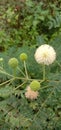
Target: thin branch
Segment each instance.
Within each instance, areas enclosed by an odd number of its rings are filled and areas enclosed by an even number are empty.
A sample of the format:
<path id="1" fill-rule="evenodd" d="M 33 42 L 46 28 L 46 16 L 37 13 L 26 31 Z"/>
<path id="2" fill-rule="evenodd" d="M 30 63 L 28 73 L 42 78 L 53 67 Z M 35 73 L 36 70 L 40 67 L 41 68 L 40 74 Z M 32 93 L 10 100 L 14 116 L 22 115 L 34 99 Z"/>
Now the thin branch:
<path id="1" fill-rule="evenodd" d="M 18 89 L 26 83 L 26 81 L 16 87 L 13 91 L 17 90 Z"/>
<path id="2" fill-rule="evenodd" d="M 21 73 L 24 77 L 25 75 L 22 70 L 18 67 L 17 68 Z"/>
<path id="3" fill-rule="evenodd" d="M 0 84 L 0 86 L 7 84 L 9 82 L 15 78 L 13 78 L 11 79 L 6 81 Z"/>

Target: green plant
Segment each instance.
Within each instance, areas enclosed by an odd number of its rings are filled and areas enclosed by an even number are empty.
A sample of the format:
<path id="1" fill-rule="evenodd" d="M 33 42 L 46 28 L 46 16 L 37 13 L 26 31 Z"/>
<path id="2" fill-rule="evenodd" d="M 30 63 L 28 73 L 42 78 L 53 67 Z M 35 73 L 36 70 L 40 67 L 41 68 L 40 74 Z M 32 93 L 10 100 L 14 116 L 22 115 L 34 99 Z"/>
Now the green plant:
<path id="1" fill-rule="evenodd" d="M 38 130 L 36 129 L 43 130 L 61 130 L 61 1 L 59 0 L 10 0 L 12 1 L 2 0 L 4 1 L 0 1 L 0 52 L 0 130 Z M 53 46 L 56 51 L 56 59 L 54 63 L 49 66 L 45 66 L 44 62 L 45 63 L 47 63 L 47 61 L 43 62 L 43 65 L 41 64 L 36 63 L 35 59 L 39 62 L 39 60 L 42 58 L 38 56 L 36 59 L 35 56 L 35 52 L 36 48 L 42 45 L 43 43 L 46 44 L 46 43 L 52 46 Z M 15 65 L 12 69 L 12 67 L 8 65 L 8 61 L 13 58 L 14 56 L 17 60 L 14 61 L 14 65 Z M 52 56 L 50 59 L 48 57 L 48 64 L 51 63 Z M 46 52 L 43 56 L 43 57 L 47 57 Z"/>
<path id="2" fill-rule="evenodd" d="M 60 32 L 61 35 L 61 31 L 59 31 L 61 27 L 61 12 L 60 1 L 55 0 L 55 2 L 54 0 L 52 4 L 52 1 L 44 0 L 39 1 L 35 0 L 37 1 L 29 0 L 30 1 L 26 0 L 27 1 L 17 1 L 19 2 L 12 1 L 12 4 L 10 1 L 5 4 L 6 6 L 5 10 L 3 9 L 4 5 L 2 6 L 1 15 L 1 26 L 3 26 L 1 30 L 4 30 L 2 31 L 1 32 L 1 40 L 0 45 L 5 47 L 5 49 L 9 48 L 11 46 L 15 45 L 19 46 L 26 45 L 30 45 L 28 46 L 35 45 L 37 43 L 37 39 L 40 37 L 38 36 L 42 37 L 45 41 L 45 42 L 50 40 L 54 34 L 55 38 L 56 37 L 55 34 L 56 33 Z M 41 42 L 43 42 L 42 39 L 41 40 Z"/>
<path id="3" fill-rule="evenodd" d="M 56 50 L 57 54 L 57 61 L 49 67 L 46 67 L 46 79 L 43 80 L 42 77 L 42 66 L 37 64 L 34 58 L 35 49 L 37 48 L 33 47 L 33 48 L 26 46 L 24 46 L 20 48 L 16 51 L 17 48 L 12 48 L 5 53 L 4 55 L 2 54 L 0 54 L 3 59 L 4 59 L 3 64 L 3 69 L 1 65 L 0 67 L 0 71 L 2 78 L 6 75 L 6 79 L 2 80 L 1 79 L 0 88 L 0 125 L 1 129 L 7 129 L 5 130 L 11 129 L 15 130 L 14 129 L 29 130 L 33 129 L 36 130 L 37 128 L 41 130 L 45 130 L 60 129 L 61 127 L 61 114 L 60 110 L 61 106 L 60 107 L 61 99 L 61 73 L 60 75 L 61 69 L 60 50 L 61 49 L 60 40 L 59 42 L 57 37 L 53 42 L 49 43 L 54 46 Z M 30 100 L 25 98 L 25 94 L 27 86 L 29 85 L 30 86 L 31 81 L 33 81 L 35 79 L 40 82 L 41 86 L 39 91 L 39 95 L 36 100 Z M 14 76 L 12 70 L 9 66 L 8 68 L 8 60 L 13 57 L 15 56 L 18 59 L 19 63 L 15 74 Z M 24 67 L 24 62 L 20 61 L 19 56 L 19 55 L 23 53 L 24 52 L 29 56 Z M 58 44 L 56 43 L 58 40 Z M 28 74 L 28 78 L 27 76 L 26 74 Z M 4 56 L 6 57 L 3 57 Z"/>

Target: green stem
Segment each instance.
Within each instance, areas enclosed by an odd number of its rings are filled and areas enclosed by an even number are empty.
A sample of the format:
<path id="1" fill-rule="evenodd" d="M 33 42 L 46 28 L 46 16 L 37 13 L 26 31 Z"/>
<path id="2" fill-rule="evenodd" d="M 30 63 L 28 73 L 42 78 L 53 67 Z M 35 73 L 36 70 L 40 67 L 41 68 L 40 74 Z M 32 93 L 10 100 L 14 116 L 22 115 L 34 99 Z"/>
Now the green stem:
<path id="1" fill-rule="evenodd" d="M 13 68 L 13 75 L 16 76 L 16 68 Z"/>
<path id="2" fill-rule="evenodd" d="M 24 65 L 26 77 L 28 80 L 28 74 L 26 64 L 25 60 L 24 63 Z"/>
<path id="3" fill-rule="evenodd" d="M 45 80 L 45 73 L 46 75 L 45 70 L 45 65 L 43 63 L 43 80 Z"/>
<path id="4" fill-rule="evenodd" d="M 24 82 L 16 87 L 14 90 L 14 91 L 18 89 L 23 86 L 26 82 L 27 81 Z"/>
<path id="5" fill-rule="evenodd" d="M 24 77 L 25 75 L 22 70 L 18 67 L 17 68 L 21 73 Z"/>
<path id="6" fill-rule="evenodd" d="M 13 78 L 16 79 L 26 80 L 31 81 L 36 80 L 40 82 L 41 83 L 45 81 L 43 80 L 37 79 L 33 79 L 28 77 L 28 79 L 25 77 L 18 77 L 10 74 L 4 70 L 2 70 L 1 66 L 0 69 L 1 67 L 0 73 L 1 73 L 8 76 Z"/>
<path id="7" fill-rule="evenodd" d="M 0 84 L 0 86 L 2 86 L 6 84 L 12 80 L 14 80 L 14 78 L 13 78 L 11 79 L 10 79 Z"/>

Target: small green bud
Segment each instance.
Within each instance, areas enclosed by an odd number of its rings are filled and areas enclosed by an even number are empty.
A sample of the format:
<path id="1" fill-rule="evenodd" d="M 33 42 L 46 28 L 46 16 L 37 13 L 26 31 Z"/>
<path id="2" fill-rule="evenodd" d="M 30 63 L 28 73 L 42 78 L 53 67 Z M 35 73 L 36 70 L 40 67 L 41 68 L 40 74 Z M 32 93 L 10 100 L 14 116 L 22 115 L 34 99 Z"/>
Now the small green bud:
<path id="1" fill-rule="evenodd" d="M 27 54 L 25 53 L 21 53 L 20 56 L 20 60 L 24 61 L 27 60 Z"/>
<path id="2" fill-rule="evenodd" d="M 11 66 L 12 68 L 16 68 L 18 65 L 18 60 L 17 59 L 13 57 L 14 58 L 10 58 L 8 63 L 10 67 Z"/>
<path id="3" fill-rule="evenodd" d="M 0 62 L 3 62 L 3 58 L 0 58 Z"/>
<path id="4" fill-rule="evenodd" d="M 34 91 L 38 91 L 40 88 L 40 83 L 37 81 L 35 80 L 30 83 L 30 88 Z"/>

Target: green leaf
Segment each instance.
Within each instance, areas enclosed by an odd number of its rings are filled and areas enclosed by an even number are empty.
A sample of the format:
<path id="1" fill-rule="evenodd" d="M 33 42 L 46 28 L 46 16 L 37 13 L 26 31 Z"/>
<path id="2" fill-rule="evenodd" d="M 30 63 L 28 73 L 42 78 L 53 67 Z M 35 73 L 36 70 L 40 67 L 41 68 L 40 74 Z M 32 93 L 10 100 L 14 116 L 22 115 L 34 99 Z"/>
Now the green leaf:
<path id="1" fill-rule="evenodd" d="M 5 87 L 1 87 L 0 90 L 0 97 L 5 98 L 9 97 L 12 93 L 13 89 L 13 87 L 12 86 L 8 86 L 6 85 Z"/>

